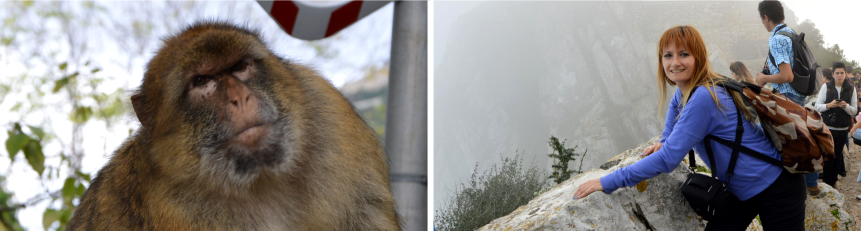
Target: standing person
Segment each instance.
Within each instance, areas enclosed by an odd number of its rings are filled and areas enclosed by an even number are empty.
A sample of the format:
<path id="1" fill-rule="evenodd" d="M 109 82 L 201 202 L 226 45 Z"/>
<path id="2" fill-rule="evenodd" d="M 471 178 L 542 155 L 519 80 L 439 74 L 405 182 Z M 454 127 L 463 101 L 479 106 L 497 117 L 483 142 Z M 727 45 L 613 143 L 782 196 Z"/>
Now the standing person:
<path id="1" fill-rule="evenodd" d="M 777 31 L 786 31 L 792 34 L 796 34 L 784 24 L 784 11 L 780 1 L 770 1 L 766 0 L 759 3 L 758 8 L 761 20 L 767 31 L 771 33 L 769 40 L 769 51 L 774 59 L 773 64 L 768 57 L 763 71 L 768 73 L 758 73 L 756 80 L 758 85 L 763 86 L 768 82 L 772 83 L 772 87 L 792 101 L 800 105 L 805 105 L 805 97 L 798 93 L 790 84 L 794 78 L 792 71 L 792 67 L 794 58 L 791 39 L 787 36 L 777 35 Z M 819 173 L 815 172 L 805 175 L 808 190 L 811 195 L 816 196 L 821 192 L 818 186 Z"/>
<path id="2" fill-rule="evenodd" d="M 743 152 L 739 153 L 731 180 L 727 175 L 732 149 L 712 140 L 706 140 L 706 136 L 710 135 L 729 140 L 735 140 L 739 116 L 737 108 L 743 106 L 741 101 L 734 101 L 733 97 L 742 97 L 738 92 L 728 91 L 715 85 L 726 80 L 711 70 L 704 41 L 696 29 L 690 26 L 676 26 L 665 31 L 658 43 L 658 72 L 657 77 L 660 105 L 663 105 L 668 85 L 677 86 L 669 106 L 660 142 L 644 150 L 645 157 L 639 161 L 600 178 L 587 181 L 577 188 L 573 198 L 578 199 L 600 190 L 610 193 L 621 187 L 631 186 L 659 174 L 673 171 L 693 147 L 708 167 L 711 164 L 704 148 L 707 141 L 711 147 L 714 155 L 717 177 L 727 184 L 728 191 L 741 201 L 731 208 L 726 219 L 707 222 L 706 230 L 744 230 L 758 214 L 764 228 L 770 230 L 804 230 L 805 203 L 806 195 L 803 176 L 790 173 L 782 167 L 771 164 Z M 743 131 L 741 145 L 775 159 L 782 159 L 779 154 L 763 132 L 751 121 L 753 117 L 747 110 L 741 110 Z"/>
<path id="3" fill-rule="evenodd" d="M 756 81 L 743 63 L 739 61 L 738 61 L 731 63 L 730 68 L 733 79 L 750 83 L 756 84 Z"/>
<path id="4" fill-rule="evenodd" d="M 822 114 L 822 120 L 828 127 L 831 132 L 834 143 L 835 158 L 824 162 L 823 182 L 836 188 L 837 175 L 846 176 L 843 151 L 843 147 L 848 140 L 848 130 L 852 125 L 852 118 L 857 112 L 857 94 L 854 88 L 848 79 L 846 79 L 845 65 L 841 62 L 835 62 L 832 67 L 832 75 L 833 79 L 829 82 L 823 85 L 820 91 L 814 108 Z"/>
<path id="5" fill-rule="evenodd" d="M 861 80 L 857 81 L 859 82 L 855 82 L 855 85 L 856 93 L 858 93 L 859 99 L 860 102 L 861 100 L 861 92 L 858 91 L 861 91 Z M 861 79 L 861 71 L 856 70 L 855 72 L 854 70 L 854 75 L 856 78 L 857 79 Z M 856 119 L 856 123 L 860 121 Z"/>
<path id="6" fill-rule="evenodd" d="M 856 71 L 852 72 L 854 77 L 855 77 L 855 78 L 857 82 L 860 78 L 861 80 L 861 71 L 855 70 Z M 850 67 L 846 67 L 850 69 L 852 68 Z M 860 83 L 855 83 L 858 84 Z M 858 87 L 857 85 L 856 88 Z"/>
<path id="7" fill-rule="evenodd" d="M 858 123 L 857 123 L 850 129 L 849 134 L 851 135 L 852 139 L 856 139 L 861 140 L 861 130 L 858 129 L 861 128 L 861 122 L 860 122 Z M 856 182 L 857 182 L 861 183 L 861 171 L 859 171 L 859 173 L 857 177 L 856 178 Z M 861 200 L 861 195 L 856 195 L 855 199 Z M 856 117 L 856 121 L 861 121 L 861 119 Z M 861 117 L 861 115 L 857 116 Z"/>

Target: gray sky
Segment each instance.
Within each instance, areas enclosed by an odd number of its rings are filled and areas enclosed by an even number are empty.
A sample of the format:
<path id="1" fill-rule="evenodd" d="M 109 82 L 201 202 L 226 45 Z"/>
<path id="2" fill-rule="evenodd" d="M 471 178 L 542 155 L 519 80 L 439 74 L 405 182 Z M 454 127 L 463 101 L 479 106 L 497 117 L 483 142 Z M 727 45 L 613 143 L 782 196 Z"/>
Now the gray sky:
<path id="1" fill-rule="evenodd" d="M 861 62 L 861 29 L 851 30 L 847 28 L 858 28 L 850 20 L 857 21 L 861 16 L 861 3 L 850 1 L 807 1 L 803 2 L 787 2 L 786 7 L 792 9 L 800 22 L 806 19 L 811 19 L 822 34 L 827 45 L 838 43 L 844 51 L 847 58 Z M 433 63 L 431 67 L 435 71 L 434 75 L 440 75 L 440 70 L 436 68 L 442 63 L 446 53 L 455 51 L 448 51 L 449 44 L 454 42 L 447 40 L 452 37 L 450 30 L 455 22 L 466 13 L 470 11 L 483 2 L 467 1 L 439 1 L 431 3 L 433 11 L 429 14 L 433 23 L 433 28 L 430 34 L 433 46 L 429 47 L 431 52 Z M 432 183 L 439 180 L 435 178 L 452 172 L 434 173 L 435 167 L 429 166 L 431 170 L 431 192 L 438 193 L 443 186 Z M 440 118 L 434 118 L 434 110 L 441 110 L 436 108 L 430 111 L 430 118 L 432 122 L 429 127 L 433 133 L 446 131 L 434 131 L 435 123 L 439 123 Z M 433 209 L 439 204 L 440 195 L 435 195 L 429 198 Z M 461 156 L 451 161 L 475 163 L 468 156 Z M 442 150 L 433 150 L 430 158 L 440 158 L 445 155 L 436 155 Z M 437 92 L 446 82 L 435 81 L 432 85 L 437 86 Z M 747 16 L 753 19 L 758 19 L 758 15 L 754 13 Z M 467 182 L 469 175 L 461 176 L 461 181 Z M 431 149 L 436 145 L 447 145 L 430 142 Z M 487 90 L 476 86 L 472 91 Z M 768 33 L 763 26 L 761 31 L 764 35 Z M 439 163 L 439 161 L 432 159 L 428 163 Z M 433 76 L 432 81 L 441 79 L 437 76 Z M 497 128 L 477 128 L 487 130 L 492 130 Z M 482 137 L 479 139 L 490 139 L 493 137 Z M 508 144 L 490 144 L 501 146 Z M 470 54 L 458 54 L 462 56 L 467 56 Z M 442 96 L 432 96 L 437 99 Z M 429 137 L 434 137 L 434 134 L 429 134 Z M 509 81 L 500 79 L 497 81 Z M 462 99 L 466 100 L 477 100 L 475 99 Z M 506 39 L 504 36 L 499 39 Z M 434 210 L 428 213 L 433 214 Z M 430 105 L 435 105 L 431 101 Z"/>
<path id="2" fill-rule="evenodd" d="M 798 18 L 799 23 L 807 19 L 811 19 L 823 35 L 825 43 L 828 45 L 838 44 L 842 48 L 847 59 L 861 62 L 861 28 L 857 22 L 861 22 L 861 1 L 831 0 L 821 0 L 817 1 L 786 1 L 785 6 L 793 10 Z M 830 66 L 830 64 L 823 64 L 819 64 L 825 66 Z"/>

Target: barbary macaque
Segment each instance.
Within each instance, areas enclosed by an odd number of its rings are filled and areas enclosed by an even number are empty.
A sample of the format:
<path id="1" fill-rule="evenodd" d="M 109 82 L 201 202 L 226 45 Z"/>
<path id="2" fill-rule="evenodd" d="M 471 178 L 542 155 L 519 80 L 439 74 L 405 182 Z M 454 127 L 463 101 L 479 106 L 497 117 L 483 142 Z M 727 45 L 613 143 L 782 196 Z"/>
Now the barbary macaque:
<path id="1" fill-rule="evenodd" d="M 266 47 L 256 31 L 224 22 L 204 21 L 193 24 L 181 32 L 164 40 L 164 44 L 147 64 L 142 85 L 132 98 L 133 109 L 142 126 L 113 155 L 86 191 L 69 224 L 69 230 L 400 230 L 389 182 L 386 156 L 378 138 L 357 113 L 352 105 L 328 81 L 306 66 L 278 57 Z"/>

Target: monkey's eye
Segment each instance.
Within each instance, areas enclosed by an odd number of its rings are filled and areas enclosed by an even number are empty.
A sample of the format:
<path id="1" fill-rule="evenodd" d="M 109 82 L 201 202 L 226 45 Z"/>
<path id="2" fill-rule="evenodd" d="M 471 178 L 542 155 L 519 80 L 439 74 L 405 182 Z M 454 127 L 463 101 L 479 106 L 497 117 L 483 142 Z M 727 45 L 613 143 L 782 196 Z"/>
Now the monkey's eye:
<path id="1" fill-rule="evenodd" d="M 238 62 L 233 66 L 231 68 L 232 72 L 239 72 L 245 70 L 245 68 L 249 65 L 243 60 Z"/>
<path id="2" fill-rule="evenodd" d="M 200 75 L 199 76 L 195 76 L 192 83 L 194 87 L 199 87 L 204 85 L 209 82 L 212 78 L 208 76 Z"/>

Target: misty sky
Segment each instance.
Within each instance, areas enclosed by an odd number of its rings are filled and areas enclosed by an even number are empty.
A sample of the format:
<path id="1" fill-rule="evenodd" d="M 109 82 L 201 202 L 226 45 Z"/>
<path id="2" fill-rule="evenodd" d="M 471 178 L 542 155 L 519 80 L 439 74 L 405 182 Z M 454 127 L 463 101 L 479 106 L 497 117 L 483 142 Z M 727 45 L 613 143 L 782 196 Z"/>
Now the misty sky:
<path id="1" fill-rule="evenodd" d="M 525 164 L 535 163 L 540 169 L 549 169 L 546 154 L 550 152 L 546 142 L 550 135 L 569 139 L 569 147 L 580 144 L 580 151 L 588 147 L 590 155 L 583 164 L 589 167 L 601 163 L 613 155 L 639 144 L 662 130 L 663 119 L 655 116 L 657 100 L 654 91 L 655 60 L 652 54 L 658 34 L 670 26 L 694 23 L 706 40 L 713 66 L 717 71 L 728 75 L 728 61 L 720 57 L 733 56 L 725 41 L 728 33 L 711 29 L 727 22 L 700 17 L 699 13 L 654 15 L 665 20 L 659 23 L 638 22 L 633 24 L 655 28 L 645 34 L 633 32 L 626 21 L 639 10 L 625 2 L 592 3 L 532 2 L 536 5 L 550 5 L 533 9 L 529 2 L 434 2 L 432 46 L 434 76 L 433 131 L 432 189 L 434 209 L 439 209 L 443 199 L 460 183 L 467 183 L 477 162 L 479 174 L 502 156 L 526 153 Z M 846 29 L 855 26 L 845 19 L 861 18 L 859 3 L 842 1 L 839 8 L 828 1 L 817 1 L 813 3 L 787 3 L 801 21 L 810 18 L 822 34 L 826 44 L 840 44 L 848 59 L 861 61 L 860 32 Z M 754 6 L 738 16 L 746 23 L 756 25 L 754 33 L 769 34 L 760 22 L 754 2 L 747 2 Z M 637 2 L 638 6 L 673 7 L 674 2 Z M 709 14 L 731 15 L 735 12 L 718 10 Z M 696 10 L 696 4 L 688 4 L 683 10 Z M 640 88 L 650 92 L 643 95 Z M 685 19 L 685 15 L 699 17 Z M 577 15 L 588 15 L 585 20 Z M 736 16 L 720 16 L 724 19 Z M 610 91 L 621 87 L 618 92 Z"/>

